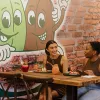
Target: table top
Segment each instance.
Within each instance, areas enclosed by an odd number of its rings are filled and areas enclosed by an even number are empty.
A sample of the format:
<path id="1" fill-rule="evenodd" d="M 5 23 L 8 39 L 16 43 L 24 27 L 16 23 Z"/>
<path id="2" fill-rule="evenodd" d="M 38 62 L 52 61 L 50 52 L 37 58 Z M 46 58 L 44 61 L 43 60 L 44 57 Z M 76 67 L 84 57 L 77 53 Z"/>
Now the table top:
<path id="1" fill-rule="evenodd" d="M 38 78 L 42 77 L 40 78 L 47 77 L 52 77 L 54 81 L 53 82 L 53 83 L 65 85 L 78 86 L 85 86 L 92 83 L 99 83 L 100 81 L 100 76 L 91 77 L 89 78 L 78 76 L 65 76 L 62 74 L 58 75 L 54 75 L 51 73 L 39 73 L 29 72 L 25 72 L 17 71 L 19 72 L 14 71 L 16 72 L 6 72 L 9 73 L 13 73 L 11 74 L 15 73 L 19 73 L 23 75 L 28 75 L 34 78 L 35 77 L 40 77 Z"/>
<path id="2" fill-rule="evenodd" d="M 65 76 L 62 74 L 58 75 L 54 75 L 51 73 L 37 73 L 31 72 L 27 72 L 22 74 L 29 75 L 35 77 L 35 76 L 38 77 L 52 77 L 54 81 L 53 82 L 53 83 L 66 85 L 77 86 L 85 86 L 92 83 L 99 83 L 100 81 L 100 76 L 97 76 L 89 78 L 78 76 Z"/>

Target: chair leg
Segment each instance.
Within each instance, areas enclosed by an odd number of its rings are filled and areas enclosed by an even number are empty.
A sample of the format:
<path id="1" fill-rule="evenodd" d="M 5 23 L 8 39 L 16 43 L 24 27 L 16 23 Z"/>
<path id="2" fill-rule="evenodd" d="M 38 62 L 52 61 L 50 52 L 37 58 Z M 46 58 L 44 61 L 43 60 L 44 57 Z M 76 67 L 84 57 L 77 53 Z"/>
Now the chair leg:
<path id="1" fill-rule="evenodd" d="M 17 100 L 17 84 L 16 86 L 17 79 L 15 77 L 14 82 L 14 100 Z"/>
<path id="2" fill-rule="evenodd" d="M 48 84 L 46 83 L 41 83 L 41 87 L 36 97 L 34 97 L 38 99 L 37 100 L 39 99 L 40 94 L 43 89 L 46 89 L 46 100 L 48 100 Z"/>
<path id="3" fill-rule="evenodd" d="M 30 87 L 29 86 L 29 85 L 26 81 L 27 87 L 29 91 L 32 95 L 32 100 L 36 100 L 36 99 Z"/>
<path id="4" fill-rule="evenodd" d="M 24 83 L 27 94 L 27 99 L 30 100 L 31 100 L 30 97 L 30 95 L 28 91 L 28 87 L 26 81 L 25 82 L 22 78 L 23 83 Z"/>
<path id="5" fill-rule="evenodd" d="M 48 84 L 46 84 L 46 100 L 48 100 Z"/>
<path id="6" fill-rule="evenodd" d="M 4 100 L 5 97 L 9 98 L 6 100 L 10 100 L 8 94 L 7 96 L 8 91 L 11 86 L 12 82 L 8 85 L 8 86 L 6 90 L 5 91 L 2 85 L 1 85 L 4 92 L 4 96 L 3 96 L 2 100 Z"/>
<path id="7" fill-rule="evenodd" d="M 48 84 L 44 83 L 41 83 L 41 87 L 37 95 L 35 97 L 32 91 L 27 82 L 26 81 L 27 87 L 29 91 L 32 95 L 32 100 L 39 100 L 39 97 L 41 92 L 45 87 L 46 89 L 46 100 L 48 100 Z"/>

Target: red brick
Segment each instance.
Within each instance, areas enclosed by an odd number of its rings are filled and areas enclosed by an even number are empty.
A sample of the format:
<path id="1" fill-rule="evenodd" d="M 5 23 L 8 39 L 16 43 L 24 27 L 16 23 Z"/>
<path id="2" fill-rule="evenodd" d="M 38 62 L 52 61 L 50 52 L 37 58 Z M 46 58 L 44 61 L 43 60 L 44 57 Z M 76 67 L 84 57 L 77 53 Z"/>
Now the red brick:
<path id="1" fill-rule="evenodd" d="M 99 24 L 99 20 L 95 20 L 91 19 L 93 20 L 84 20 L 85 25 L 86 24 L 90 24 L 94 25 Z"/>
<path id="2" fill-rule="evenodd" d="M 78 58 L 77 59 L 77 63 L 80 64 L 84 64 L 85 60 L 85 57 L 80 57 Z"/>
<path id="3" fill-rule="evenodd" d="M 82 44 L 79 45 L 74 47 L 74 50 L 79 51 L 85 50 L 85 46 Z"/>
<path id="4" fill-rule="evenodd" d="M 75 17 L 84 17 L 85 12 L 76 12 Z"/>
<path id="5" fill-rule="evenodd" d="M 68 31 L 75 31 L 76 29 L 76 25 L 68 25 Z"/>
<path id="6" fill-rule="evenodd" d="M 83 44 L 83 38 L 79 38 L 81 39 L 77 39 L 77 43 L 79 44 Z"/>
<path id="7" fill-rule="evenodd" d="M 93 20 L 99 20 L 100 19 L 100 15 L 98 14 L 93 14 L 92 17 Z"/>
<path id="8" fill-rule="evenodd" d="M 79 12 L 85 12 L 86 10 L 86 8 L 81 6 L 76 10 Z"/>
<path id="9" fill-rule="evenodd" d="M 72 65 L 73 64 L 73 60 L 69 60 L 68 63 L 68 65 Z"/>
<path id="10" fill-rule="evenodd" d="M 84 25 L 80 25 L 79 28 L 80 30 L 84 30 L 85 32 L 89 30 L 93 30 L 94 28 L 94 26 L 92 25 L 86 24 L 82 24 Z"/>
<path id="11" fill-rule="evenodd" d="M 59 39 L 60 43 L 64 45 L 65 46 L 74 45 L 75 43 L 74 39 L 68 39 L 70 40 L 64 39 Z"/>
<path id="12" fill-rule="evenodd" d="M 68 31 L 69 32 L 65 32 L 66 38 L 71 38 L 72 36 L 72 34 Z"/>
<path id="13" fill-rule="evenodd" d="M 84 52 L 82 51 L 77 51 L 76 54 L 77 57 L 84 57 Z"/>
<path id="14" fill-rule="evenodd" d="M 82 6 L 87 7 L 88 7 L 90 2 L 87 0 L 83 0 L 82 5 Z"/>
<path id="15" fill-rule="evenodd" d="M 91 32 L 89 35 L 89 36 L 96 37 L 100 35 L 99 31 L 94 31 L 96 32 Z"/>
<path id="16" fill-rule="evenodd" d="M 100 2 L 100 0 L 95 0 L 99 2 Z"/>
<path id="17" fill-rule="evenodd" d="M 99 4 L 98 2 L 97 7 L 100 8 L 100 3 Z M 100 1 L 100 0 L 96 0 L 99 1 Z"/>
<path id="18" fill-rule="evenodd" d="M 95 2 L 91 2 L 87 0 L 85 2 L 84 0 L 82 4 L 84 5 L 82 6 L 89 7 L 97 7 L 97 4 L 99 3 Z"/>
<path id="19" fill-rule="evenodd" d="M 75 38 L 78 37 L 82 37 L 82 32 L 73 32 L 72 36 Z"/>
<path id="20" fill-rule="evenodd" d="M 96 8 L 91 8 L 91 10 L 90 8 L 88 12 L 93 14 L 94 13 L 99 13 L 100 11 L 100 9 Z"/>
<path id="21" fill-rule="evenodd" d="M 67 53 L 67 58 L 70 59 L 75 59 L 76 58 L 76 54 L 74 53 Z"/>
<path id="22" fill-rule="evenodd" d="M 100 42 L 100 38 L 99 38 L 97 39 L 95 40 L 99 42 Z"/>
<path id="23" fill-rule="evenodd" d="M 66 16 L 72 17 L 74 14 L 74 12 L 68 11 L 66 14 Z"/>
<path id="24" fill-rule="evenodd" d="M 84 19 L 89 20 L 93 18 L 92 14 L 88 13 L 90 14 L 85 14 Z"/>
<path id="25" fill-rule="evenodd" d="M 81 24 L 82 20 L 82 18 L 75 18 L 74 20 L 74 24 Z"/>
<path id="26" fill-rule="evenodd" d="M 56 36 L 58 37 L 56 38 L 61 38 L 66 37 L 66 35 L 64 31 L 60 30 L 61 31 L 57 32 Z"/>
<path id="27" fill-rule="evenodd" d="M 91 24 L 91 20 L 84 20 L 84 24 Z"/>
<path id="28" fill-rule="evenodd" d="M 79 5 L 81 0 L 71 0 L 71 4 L 75 5 Z"/>
<path id="29" fill-rule="evenodd" d="M 99 24 L 99 20 L 91 20 L 91 24 L 94 25 Z"/>
<path id="30" fill-rule="evenodd" d="M 67 16 L 66 17 L 65 21 L 67 24 L 71 24 L 73 19 L 73 17 Z"/>
<path id="31" fill-rule="evenodd" d="M 73 47 L 72 46 L 69 46 L 65 47 L 65 49 L 66 53 L 71 52 L 73 52 Z"/>
<path id="32" fill-rule="evenodd" d="M 89 33 L 87 32 L 86 31 L 83 35 L 83 37 L 89 37 Z"/>
<path id="33" fill-rule="evenodd" d="M 68 9 L 68 11 L 73 12 L 75 12 L 78 7 L 79 6 L 71 4 Z"/>
<path id="34" fill-rule="evenodd" d="M 77 61 L 77 66 L 80 66 L 80 68 L 84 57 L 84 53 L 82 53 L 85 48 L 84 44 L 87 44 L 87 42 L 95 40 L 100 41 L 100 37 L 99 37 L 100 32 L 98 31 L 100 31 L 100 27 L 98 26 L 100 22 L 100 0 L 71 0 L 69 7 L 68 7 L 65 15 L 66 15 L 65 21 L 64 24 L 65 28 L 63 29 L 61 33 L 57 34 L 58 35 L 57 39 L 61 41 L 62 44 L 65 49 L 66 54 L 68 58 L 68 60 L 70 64 L 69 66 L 75 66 L 75 65 Z M 74 41 L 72 42 L 69 41 Z M 77 34 L 78 33 L 80 34 Z"/>

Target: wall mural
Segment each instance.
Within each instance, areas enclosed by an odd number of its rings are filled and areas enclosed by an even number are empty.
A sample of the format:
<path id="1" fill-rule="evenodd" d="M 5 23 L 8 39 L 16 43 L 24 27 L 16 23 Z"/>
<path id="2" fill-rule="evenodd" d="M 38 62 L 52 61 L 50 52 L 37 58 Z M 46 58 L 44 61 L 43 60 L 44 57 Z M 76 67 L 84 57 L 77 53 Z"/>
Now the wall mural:
<path id="1" fill-rule="evenodd" d="M 5 60 L 10 57 L 10 53 L 13 51 L 23 51 L 24 49 L 26 34 L 26 24 L 24 11 L 21 1 L 19 0 L 15 1 L 17 0 L 6 0 L 6 3 L 5 0 L 0 4 L 0 9 L 1 9 L 0 13 L 2 22 L 1 20 L 0 23 L 0 61 L 1 61 Z"/>
<path id="2" fill-rule="evenodd" d="M 24 55 L 29 54 L 38 54 L 42 52 L 44 52 L 45 45 L 48 40 L 52 39 L 56 40 L 56 33 L 59 29 L 64 21 L 64 17 L 65 15 L 66 9 L 68 6 L 69 0 L 29 0 L 5 0 L 7 1 L 3 0 L 1 4 L 0 5 L 1 10 L 0 13 L 2 22 L 1 20 L 0 23 L 0 65 L 3 66 L 3 65 L 11 60 L 13 56 Z M 63 48 L 62 46 L 61 48 Z"/>
<path id="3" fill-rule="evenodd" d="M 44 53 L 45 45 L 47 41 L 53 39 L 56 41 L 56 33 L 60 28 L 61 27 L 64 20 L 65 13 L 68 6 L 69 0 L 56 0 L 56 2 L 53 0 L 4 0 L 2 1 L 0 0 L 3 3 L 0 3 L 0 13 L 1 17 L 0 26 L 0 71 L 11 71 L 16 69 L 17 67 L 14 65 L 20 65 L 23 61 L 25 65 L 26 64 L 30 61 L 34 61 L 41 59 L 40 55 L 43 55 Z M 18 82 L 19 92 L 22 91 L 24 91 L 23 86 L 24 85 L 20 82 Z M 35 88 L 41 84 L 36 84 L 33 82 L 30 86 L 31 88 Z M 13 97 L 12 91 L 13 93 L 13 88 L 11 88 L 10 87 L 8 95 L 9 94 L 11 93 Z M 59 43 L 59 50 L 63 51 L 61 46 Z M 6 87 L 8 83 L 6 81 L 4 84 L 6 89 Z M 29 67 L 31 71 L 33 67 L 34 69 L 33 65 Z M 0 96 L 2 96 L 2 94 L 0 91 Z M 1 86 L 0 89 L 1 91 Z"/>
<path id="4" fill-rule="evenodd" d="M 62 7 L 61 10 L 61 16 L 58 20 L 57 16 L 58 16 L 57 8 L 54 8 L 53 4 L 52 4 L 51 0 L 34 0 L 34 3 L 33 0 L 29 0 L 29 1 L 26 8 L 25 12 L 26 18 L 26 22 L 27 30 L 26 37 L 25 46 L 25 50 L 40 50 L 45 48 L 45 45 L 48 40 L 53 39 L 54 39 L 55 33 L 56 30 L 58 29 L 62 22 L 64 18 L 65 11 L 65 7 L 64 5 L 60 6 Z"/>

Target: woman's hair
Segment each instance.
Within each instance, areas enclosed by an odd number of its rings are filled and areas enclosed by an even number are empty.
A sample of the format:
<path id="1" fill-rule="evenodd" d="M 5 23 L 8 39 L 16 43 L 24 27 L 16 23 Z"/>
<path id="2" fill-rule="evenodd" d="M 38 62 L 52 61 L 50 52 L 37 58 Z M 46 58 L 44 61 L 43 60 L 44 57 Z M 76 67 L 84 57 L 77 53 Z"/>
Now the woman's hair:
<path id="1" fill-rule="evenodd" d="M 98 56 L 100 53 L 100 42 L 96 41 L 92 41 L 94 42 L 90 42 L 91 47 L 92 45 L 93 51 L 94 49 L 97 53 Z"/>
<path id="2" fill-rule="evenodd" d="M 46 43 L 45 52 L 48 56 L 49 55 L 51 54 L 47 51 L 47 50 L 50 44 L 52 44 L 56 43 L 57 44 L 54 40 L 50 40 Z"/>

